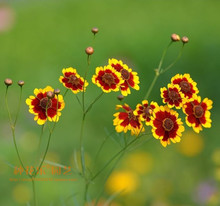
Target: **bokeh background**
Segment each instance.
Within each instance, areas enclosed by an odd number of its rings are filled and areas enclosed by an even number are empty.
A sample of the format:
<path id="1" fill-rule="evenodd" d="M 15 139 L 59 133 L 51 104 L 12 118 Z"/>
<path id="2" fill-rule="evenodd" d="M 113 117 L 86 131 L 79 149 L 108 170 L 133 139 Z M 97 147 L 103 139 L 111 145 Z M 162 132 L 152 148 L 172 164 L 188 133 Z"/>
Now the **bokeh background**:
<path id="1" fill-rule="evenodd" d="M 13 166 L 19 166 L 13 143 L 4 101 L 5 86 L 3 82 L 6 77 L 12 78 L 15 82 L 21 79 L 25 81 L 22 106 L 16 130 L 18 146 L 25 164 L 31 166 L 36 162 L 38 147 L 40 128 L 32 119 L 24 100 L 33 93 L 34 88 L 43 88 L 48 85 L 65 90 L 58 81 L 62 68 L 71 66 L 76 68 L 82 76 L 86 67 L 86 55 L 84 51 L 87 46 L 93 45 L 95 50 L 91 60 L 90 77 L 94 73 L 95 67 L 107 64 L 108 58 L 117 58 L 122 60 L 139 73 L 141 90 L 132 92 L 124 101 L 133 107 L 142 100 L 152 80 L 163 50 L 169 42 L 171 33 L 188 36 L 190 40 L 184 49 L 184 53 L 176 65 L 171 70 L 160 77 L 149 98 L 161 104 L 159 88 L 169 83 L 171 77 L 178 73 L 190 73 L 192 78 L 197 82 L 202 98 L 208 97 L 214 101 L 212 116 L 213 123 L 211 129 L 205 129 L 199 134 L 195 134 L 192 129 L 187 127 L 180 143 L 163 148 L 157 139 L 152 138 L 148 141 L 140 141 L 138 147 L 127 153 L 121 158 L 106 184 L 104 180 L 111 166 L 91 186 L 89 192 L 91 200 L 95 199 L 102 191 L 100 204 L 117 192 L 123 190 L 113 201 L 112 205 L 145 206 L 167 206 L 220 205 L 220 194 L 219 187 L 220 175 L 219 108 L 220 95 L 219 91 L 220 63 L 219 59 L 220 51 L 220 30 L 219 26 L 220 16 L 220 2 L 216 0 L 186 0 L 182 1 L 162 0 L 112 0 L 95 0 L 91 1 L 87 0 L 18 0 L 0 2 L 0 76 L 1 80 L 0 91 L 0 205 L 32 205 L 32 190 L 30 182 L 13 182 L 8 179 L 15 177 L 25 178 L 25 175 L 14 174 Z M 115 105 L 119 103 L 116 97 L 118 93 L 105 95 L 94 106 L 87 118 L 84 143 L 86 154 L 86 163 L 93 172 L 101 168 L 111 156 L 120 150 L 120 135 L 115 135 L 112 123 Z M 66 105 L 52 138 L 47 160 L 74 168 L 74 153 L 78 154 L 79 142 L 79 129 L 81 118 L 80 108 L 74 96 L 69 92 L 66 98 Z M 72 173 L 69 177 L 78 179 L 73 182 L 60 182 L 40 181 L 36 183 L 37 197 L 39 205 L 82 205 L 83 179 Z M 15 115 L 18 102 L 19 88 L 15 83 L 9 90 L 9 104 L 13 115 Z M 94 86 L 89 78 L 89 84 L 86 94 L 86 103 L 90 102 L 100 93 L 100 89 Z M 177 43 L 170 48 L 164 64 L 169 65 L 177 55 L 182 43 Z M 90 29 L 95 26 L 100 30 L 94 41 Z M 95 161 L 95 154 L 105 139 L 105 143 L 100 155 Z M 48 138 L 45 132 L 40 151 L 43 152 Z M 54 177 L 49 171 L 44 177 Z"/>

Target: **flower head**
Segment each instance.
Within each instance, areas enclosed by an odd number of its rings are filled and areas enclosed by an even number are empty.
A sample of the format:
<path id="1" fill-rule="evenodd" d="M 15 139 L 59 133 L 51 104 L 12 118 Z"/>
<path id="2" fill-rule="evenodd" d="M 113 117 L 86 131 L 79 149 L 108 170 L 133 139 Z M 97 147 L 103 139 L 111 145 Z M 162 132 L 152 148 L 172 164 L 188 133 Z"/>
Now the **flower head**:
<path id="1" fill-rule="evenodd" d="M 152 126 L 152 131 L 153 135 L 156 139 L 160 139 L 161 144 L 165 147 L 172 141 L 173 143 L 180 142 L 181 139 L 180 138 L 182 135 L 183 130 L 184 132 L 184 126 L 181 124 L 183 124 L 180 118 L 178 118 L 178 113 L 167 106 L 158 106 L 154 111 L 151 124 Z"/>
<path id="2" fill-rule="evenodd" d="M 181 92 L 185 95 L 183 96 L 189 100 L 192 100 L 194 96 L 198 94 L 199 92 L 199 91 L 196 85 L 198 84 L 192 80 L 189 74 L 186 74 L 182 75 L 178 74 L 173 77 L 172 76 L 171 83 L 174 84 L 178 84 L 180 86 L 181 90 Z"/>
<path id="3" fill-rule="evenodd" d="M 110 66 L 109 65 L 107 66 L 101 67 L 97 67 L 96 69 L 96 73 L 92 78 L 92 82 L 102 89 L 104 92 L 108 93 L 112 91 L 118 91 L 119 89 L 120 83 L 121 85 L 122 80 L 120 76 L 120 73 L 116 71 Z"/>
<path id="4" fill-rule="evenodd" d="M 210 118 L 211 114 L 209 110 L 212 108 L 213 101 L 206 98 L 202 101 L 200 95 L 193 100 L 189 102 L 186 103 L 183 110 L 186 115 L 186 122 L 188 126 L 193 128 L 194 131 L 198 133 L 202 130 L 202 126 L 206 128 L 210 128 L 211 126 L 211 122 L 212 122 Z"/>
<path id="5" fill-rule="evenodd" d="M 168 84 L 168 88 L 166 88 L 164 87 L 160 89 L 161 91 L 161 98 L 163 99 L 163 103 L 167 103 L 168 107 L 172 108 L 173 107 L 175 106 L 178 109 L 182 107 L 184 100 L 184 95 L 181 91 L 181 89 L 179 85 L 176 85 Z"/>
<path id="6" fill-rule="evenodd" d="M 134 112 L 135 115 L 140 116 L 141 121 L 145 121 L 146 125 L 150 125 L 151 117 L 153 115 L 153 111 L 157 106 L 158 108 L 158 104 L 157 103 L 152 101 L 150 104 L 149 104 L 147 100 L 143 100 L 142 103 L 143 104 L 138 104 L 136 107 L 135 111 Z"/>
<path id="7" fill-rule="evenodd" d="M 137 72 L 133 72 L 131 68 L 130 68 L 120 60 L 121 61 L 119 61 L 115 59 L 109 59 L 109 65 L 110 65 L 117 71 L 121 73 L 121 78 L 122 76 L 123 81 L 120 86 L 120 89 L 123 96 L 126 96 L 131 93 L 130 91 L 130 87 L 136 90 L 139 90 L 139 78 Z"/>
<path id="8" fill-rule="evenodd" d="M 142 131 L 144 131 L 144 129 L 141 122 L 140 117 L 135 115 L 133 111 L 129 106 L 130 105 L 125 104 L 123 105 L 117 105 L 116 108 L 117 109 L 123 108 L 124 112 L 118 112 L 114 114 L 115 118 L 113 121 L 113 125 L 116 126 L 115 128 L 117 132 L 122 132 L 126 133 L 129 129 L 130 130 L 132 135 L 136 135 L 137 136 Z"/>
<path id="9" fill-rule="evenodd" d="M 26 99 L 26 103 L 29 107 L 29 111 L 30 113 L 35 115 L 34 119 L 39 125 L 43 125 L 46 121 L 47 120 L 56 122 L 59 120 L 59 116 L 61 116 L 61 109 L 62 111 L 65 105 L 62 95 L 56 95 L 51 98 L 48 98 L 48 92 L 55 90 L 52 87 L 48 86 L 46 88 L 42 89 L 35 89 L 34 91 L 34 95 L 36 96 L 28 96 L 30 97 Z"/>
<path id="10" fill-rule="evenodd" d="M 87 86 L 88 86 L 88 82 L 83 79 L 77 72 L 75 68 L 69 67 L 70 68 L 65 68 L 62 70 L 63 76 L 60 76 L 59 80 L 64 86 L 65 87 L 69 89 L 75 94 L 76 94 L 83 91 L 83 87 L 84 87 L 84 91 Z"/>

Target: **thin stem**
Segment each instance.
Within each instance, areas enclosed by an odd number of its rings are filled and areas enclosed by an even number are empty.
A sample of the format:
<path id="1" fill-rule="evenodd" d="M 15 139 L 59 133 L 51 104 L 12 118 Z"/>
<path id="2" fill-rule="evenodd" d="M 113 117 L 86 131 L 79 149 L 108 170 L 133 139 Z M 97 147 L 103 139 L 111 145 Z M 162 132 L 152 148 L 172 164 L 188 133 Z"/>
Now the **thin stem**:
<path id="1" fill-rule="evenodd" d="M 65 94 L 64 92 L 63 99 L 65 97 L 69 90 L 70 89 L 66 89 Z"/>
<path id="2" fill-rule="evenodd" d="M 32 182 L 33 196 L 34 206 L 37 206 L 36 195 L 35 182 L 34 178 L 32 178 Z"/>
<path id="3" fill-rule="evenodd" d="M 18 107 L 17 112 L 14 123 L 14 128 L 17 122 L 18 117 L 20 110 L 21 104 L 22 90 L 22 86 L 20 86 L 20 93 Z"/>
<path id="4" fill-rule="evenodd" d="M 85 168 L 84 161 L 85 163 L 84 156 L 83 141 L 83 134 L 85 122 L 85 115 L 83 115 L 81 126 L 80 133 L 80 157 L 82 170 L 82 174 L 84 177 L 85 173 Z"/>
<path id="5" fill-rule="evenodd" d="M 44 123 L 41 127 L 40 140 L 39 139 L 38 149 L 39 151 L 42 141 L 42 140 L 44 129 Z"/>
<path id="6" fill-rule="evenodd" d="M 75 96 L 78 102 L 82 109 L 82 103 L 80 101 L 78 95 L 77 97 L 77 93 Z"/>
<path id="7" fill-rule="evenodd" d="M 5 103 L 9 119 L 10 123 L 11 131 L 12 131 L 13 141 L 15 148 L 19 161 L 21 165 L 25 172 L 26 169 L 24 165 L 20 155 L 19 152 L 16 141 L 15 134 L 15 125 L 14 125 L 12 120 L 11 115 L 8 104 L 7 96 L 8 92 L 8 87 L 6 87 L 5 99 Z M 29 175 L 28 175 L 29 177 L 31 176 Z"/>
<path id="8" fill-rule="evenodd" d="M 171 45 L 172 44 L 172 40 L 164 50 L 160 61 L 158 67 L 155 71 L 155 76 L 146 94 L 144 99 L 148 99 L 153 88 L 158 78 L 161 73 L 161 69 L 164 59 L 166 55 L 167 51 Z"/>
<path id="9" fill-rule="evenodd" d="M 91 109 L 95 102 L 97 102 L 101 97 L 104 93 L 103 91 L 102 93 L 100 93 L 88 107 L 85 112 L 84 114 L 89 113 L 87 112 Z"/>
<path id="10" fill-rule="evenodd" d="M 186 44 L 183 44 L 180 51 L 179 52 L 178 56 L 176 58 L 173 63 L 172 63 L 164 69 L 161 70 L 161 74 L 167 71 L 171 68 L 172 68 L 173 65 L 176 64 L 182 55 L 184 46 Z"/>

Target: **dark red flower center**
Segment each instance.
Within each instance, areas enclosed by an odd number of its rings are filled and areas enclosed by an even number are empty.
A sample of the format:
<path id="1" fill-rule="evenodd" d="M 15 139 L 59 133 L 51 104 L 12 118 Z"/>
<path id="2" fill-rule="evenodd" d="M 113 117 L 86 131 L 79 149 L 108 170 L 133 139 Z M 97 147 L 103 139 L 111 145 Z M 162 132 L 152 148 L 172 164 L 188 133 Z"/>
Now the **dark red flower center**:
<path id="1" fill-rule="evenodd" d="M 68 79 L 68 83 L 70 83 L 74 85 L 78 85 L 80 83 L 80 79 L 78 78 L 73 74 L 69 76 Z"/>
<path id="2" fill-rule="evenodd" d="M 174 101 L 178 100 L 179 98 L 179 94 L 175 91 L 171 90 L 170 92 L 169 90 L 169 98 Z"/>
<path id="3" fill-rule="evenodd" d="M 125 70 L 127 69 L 123 69 L 120 71 L 122 76 L 124 80 L 128 80 L 130 78 L 130 74 L 129 71 Z"/>
<path id="4" fill-rule="evenodd" d="M 180 84 L 181 90 L 186 93 L 190 91 L 191 89 L 191 85 L 186 81 L 181 81 Z"/>
<path id="5" fill-rule="evenodd" d="M 115 84 L 115 76 L 114 78 L 113 74 L 109 73 L 105 73 L 102 77 L 102 81 L 107 84 L 109 85 L 114 84 Z"/>
<path id="6" fill-rule="evenodd" d="M 196 118 L 201 118 L 203 115 L 204 114 L 204 110 L 201 105 L 195 105 L 193 108 L 194 114 Z"/>
<path id="7" fill-rule="evenodd" d="M 134 119 L 136 119 L 135 115 L 134 115 L 132 110 L 130 111 L 128 111 L 128 116 L 129 120 Z"/>
<path id="8" fill-rule="evenodd" d="M 152 112 L 152 110 L 150 106 L 146 107 L 143 109 L 143 111 L 147 117 L 151 116 Z"/>
<path id="9" fill-rule="evenodd" d="M 162 125 L 166 132 L 167 130 L 168 132 L 172 130 L 174 126 L 174 122 L 169 118 L 166 118 L 163 120 L 163 124 Z"/>
<path id="10" fill-rule="evenodd" d="M 48 97 L 45 97 L 40 100 L 40 104 L 41 108 L 46 109 L 47 107 L 47 109 L 51 107 L 52 106 L 52 102 L 50 98 L 49 100 Z"/>

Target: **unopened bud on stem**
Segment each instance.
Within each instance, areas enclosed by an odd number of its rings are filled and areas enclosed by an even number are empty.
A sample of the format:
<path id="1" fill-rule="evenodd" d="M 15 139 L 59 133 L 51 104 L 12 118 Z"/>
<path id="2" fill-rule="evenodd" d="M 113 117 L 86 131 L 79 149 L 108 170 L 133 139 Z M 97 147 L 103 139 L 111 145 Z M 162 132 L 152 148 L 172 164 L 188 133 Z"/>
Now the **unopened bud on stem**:
<path id="1" fill-rule="evenodd" d="M 180 41 L 180 36 L 176 34 L 172 34 L 171 37 L 171 39 L 173 42 Z"/>
<path id="2" fill-rule="evenodd" d="M 187 44 L 189 40 L 188 37 L 185 36 L 181 38 L 181 41 L 185 44 L 186 42 Z"/>
<path id="3" fill-rule="evenodd" d="M 13 81 L 11 79 L 7 78 L 4 80 L 4 82 L 7 87 L 13 84 Z"/>
<path id="4" fill-rule="evenodd" d="M 21 81 L 18 81 L 18 84 L 21 88 L 24 84 L 24 81 L 23 80 L 19 80 Z"/>
<path id="5" fill-rule="evenodd" d="M 121 94 L 117 96 L 117 99 L 121 101 L 124 99 L 124 96 Z"/>
<path id="6" fill-rule="evenodd" d="M 87 47 L 85 51 L 87 55 L 91 55 L 95 52 L 94 51 L 93 47 Z"/>
<path id="7" fill-rule="evenodd" d="M 59 93 L 60 95 L 60 89 L 55 89 L 54 92 L 54 94 L 58 95 Z"/>
<path id="8" fill-rule="evenodd" d="M 50 100 L 51 99 L 54 97 L 54 92 L 50 91 L 47 92 L 47 96 Z"/>
<path id="9" fill-rule="evenodd" d="M 94 35 L 97 33 L 99 32 L 97 31 L 99 31 L 97 27 L 93 27 L 95 28 L 91 28 L 93 29 L 91 30 Z"/>

